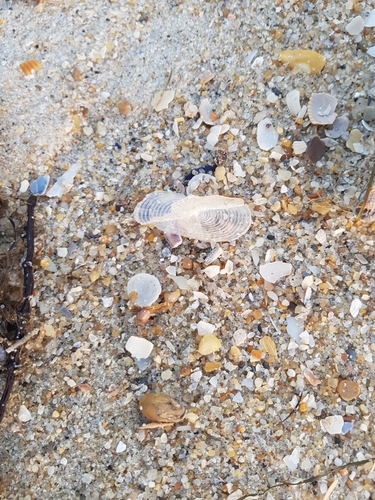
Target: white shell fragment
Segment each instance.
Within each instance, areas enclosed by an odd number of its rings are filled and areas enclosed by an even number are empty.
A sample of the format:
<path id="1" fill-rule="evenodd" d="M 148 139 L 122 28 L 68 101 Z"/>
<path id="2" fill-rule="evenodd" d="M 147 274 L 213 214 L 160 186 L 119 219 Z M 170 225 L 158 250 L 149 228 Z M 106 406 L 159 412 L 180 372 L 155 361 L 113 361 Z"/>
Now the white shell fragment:
<path id="1" fill-rule="evenodd" d="M 116 453 L 121 453 L 126 450 L 127 447 L 126 444 L 121 441 L 120 440 L 116 448 Z"/>
<path id="2" fill-rule="evenodd" d="M 187 101 L 184 106 L 184 110 L 185 116 L 189 118 L 193 118 L 197 115 L 198 111 L 198 107 L 190 101 Z"/>
<path id="3" fill-rule="evenodd" d="M 292 116 L 297 116 L 301 109 L 300 100 L 300 91 L 296 89 L 289 91 L 286 97 L 286 103 L 289 110 Z"/>
<path id="4" fill-rule="evenodd" d="M 199 321 L 197 325 L 198 335 L 203 336 L 203 335 L 212 334 L 215 330 L 215 325 L 213 325 L 204 321 Z"/>
<path id="5" fill-rule="evenodd" d="M 304 153 L 306 151 L 307 147 L 307 145 L 305 141 L 301 140 L 302 141 L 295 141 L 292 143 L 292 147 L 295 155 L 299 155 Z"/>
<path id="6" fill-rule="evenodd" d="M 355 318 L 357 317 L 362 306 L 363 305 L 360 299 L 359 298 L 355 298 L 352 302 L 350 308 L 350 313 L 354 319 Z"/>
<path id="7" fill-rule="evenodd" d="M 291 274 L 293 269 L 291 264 L 279 261 L 274 262 L 265 264 L 260 266 L 260 273 L 264 280 L 271 283 L 276 283 L 278 280 Z"/>
<path id="8" fill-rule="evenodd" d="M 375 9 L 371 11 L 370 12 L 364 24 L 365 27 L 375 27 Z"/>
<path id="9" fill-rule="evenodd" d="M 148 358 L 151 353 L 153 349 L 153 344 L 146 339 L 140 337 L 134 336 L 130 336 L 125 346 L 126 350 L 136 359 L 144 359 Z"/>
<path id="10" fill-rule="evenodd" d="M 199 112 L 201 117 L 204 122 L 205 123 L 209 125 L 213 125 L 214 121 L 212 120 L 211 115 L 213 111 L 213 107 L 209 101 L 208 99 L 203 99 L 199 107 Z"/>
<path id="11" fill-rule="evenodd" d="M 225 197 L 217 195 L 200 197 L 192 195 L 186 197 L 181 194 L 160 191 L 156 191 L 147 195 L 136 207 L 134 213 L 134 219 L 141 224 L 150 224 L 165 232 L 203 241 L 211 242 L 232 241 L 246 233 L 251 223 L 251 213 L 249 208 L 242 199 Z"/>
<path id="12" fill-rule="evenodd" d="M 196 175 L 190 180 L 186 189 L 186 193 L 189 195 L 193 193 L 196 190 L 203 184 L 203 185 L 207 184 L 207 187 L 212 187 L 213 191 L 217 192 L 218 188 L 218 184 L 216 178 L 213 176 L 205 173 L 201 173 Z"/>
<path id="13" fill-rule="evenodd" d="M 326 136 L 335 139 L 341 137 L 348 128 L 349 124 L 349 120 L 346 116 L 343 116 L 336 118 L 332 125 L 332 129 L 330 130 L 325 130 L 325 132 Z"/>
<path id="14" fill-rule="evenodd" d="M 361 16 L 357 16 L 351 20 L 346 26 L 346 31 L 351 35 L 355 36 L 360 34 L 363 30 L 365 26 L 364 22 Z"/>
<path id="15" fill-rule="evenodd" d="M 38 178 L 31 183 L 29 187 L 31 193 L 35 195 L 43 195 L 45 194 L 50 181 L 50 177 L 49 175 L 45 175 Z"/>
<path id="16" fill-rule="evenodd" d="M 257 141 L 259 148 L 265 151 L 269 151 L 271 149 L 275 147 L 278 141 L 278 134 L 273 126 L 271 121 L 269 118 L 265 118 L 258 123 L 257 128 Z"/>
<path id="17" fill-rule="evenodd" d="M 60 197 L 71 189 L 72 185 L 72 181 L 73 181 L 81 166 L 80 164 L 76 163 L 71 166 L 63 175 L 58 178 L 54 185 L 50 188 L 46 194 L 48 197 L 52 197 L 56 196 Z"/>
<path id="18" fill-rule="evenodd" d="M 31 414 L 29 410 L 23 405 L 21 405 L 18 414 L 18 419 L 22 422 L 24 423 L 30 421 L 31 419 Z"/>
<path id="19" fill-rule="evenodd" d="M 300 455 L 300 451 L 298 447 L 296 447 L 291 454 L 292 455 L 288 455 L 283 458 L 283 461 L 290 471 L 293 472 L 297 469 L 299 463 Z"/>
<path id="20" fill-rule="evenodd" d="M 134 304 L 140 307 L 150 306 L 156 301 L 159 296 L 161 292 L 161 286 L 159 280 L 155 276 L 145 273 L 139 273 L 132 277 L 129 281 L 127 285 L 127 291 L 129 296 Z"/>
<path id="21" fill-rule="evenodd" d="M 156 112 L 158 112 L 164 109 L 167 109 L 169 105 L 173 99 L 175 95 L 175 91 L 171 90 L 167 90 L 165 91 L 156 93 L 153 98 L 151 104 L 153 108 Z"/>
<path id="22" fill-rule="evenodd" d="M 334 112 L 337 104 L 336 98 L 326 93 L 315 93 L 311 95 L 308 106 L 308 112 L 309 118 L 312 124 L 322 125 L 333 124 L 337 116 L 338 115 Z"/>
<path id="23" fill-rule="evenodd" d="M 367 54 L 371 56 L 371 57 L 375 57 L 375 46 L 370 47 L 367 51 Z"/>
<path id="24" fill-rule="evenodd" d="M 343 417 L 340 415 L 336 415 L 334 416 L 330 416 L 324 419 L 320 420 L 320 424 L 323 431 L 327 432 L 332 435 L 338 434 L 342 434 L 341 433 L 344 423 Z"/>

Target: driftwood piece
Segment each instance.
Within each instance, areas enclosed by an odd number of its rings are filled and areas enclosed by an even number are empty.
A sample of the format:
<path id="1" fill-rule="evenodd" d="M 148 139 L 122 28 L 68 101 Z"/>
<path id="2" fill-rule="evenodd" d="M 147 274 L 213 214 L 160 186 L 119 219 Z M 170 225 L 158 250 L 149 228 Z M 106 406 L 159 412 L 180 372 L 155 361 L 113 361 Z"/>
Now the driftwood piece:
<path id="1" fill-rule="evenodd" d="M 24 277 L 23 284 L 23 294 L 22 301 L 16 312 L 16 321 L 13 323 L 7 323 L 7 329 L 15 332 L 14 341 L 18 342 L 26 336 L 31 313 L 30 299 L 33 293 L 34 289 L 33 260 L 34 256 L 34 210 L 38 199 L 33 194 L 28 198 L 27 205 L 26 245 L 27 248 L 26 257 L 22 264 Z M 5 414 L 6 406 L 11 394 L 15 379 L 15 372 L 19 363 L 23 344 L 21 342 L 20 345 L 9 353 L 6 353 L 6 360 L 5 364 L 7 373 L 4 391 L 0 400 L 0 424 Z"/>

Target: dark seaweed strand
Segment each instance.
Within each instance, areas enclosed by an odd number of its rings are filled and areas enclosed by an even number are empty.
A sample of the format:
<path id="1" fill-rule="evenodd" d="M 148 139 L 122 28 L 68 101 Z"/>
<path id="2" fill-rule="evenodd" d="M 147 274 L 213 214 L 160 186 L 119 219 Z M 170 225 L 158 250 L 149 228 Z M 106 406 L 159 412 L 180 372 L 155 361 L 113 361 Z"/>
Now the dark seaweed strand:
<path id="1" fill-rule="evenodd" d="M 358 214 L 357 215 L 354 222 L 358 222 L 360 220 L 364 210 L 365 210 L 367 202 L 368 199 L 375 179 L 375 165 L 374 163 L 372 170 L 365 195 Z"/>
<path id="2" fill-rule="evenodd" d="M 24 271 L 24 276 L 23 297 L 20 305 L 17 310 L 16 317 L 16 322 L 13 324 L 9 323 L 6 325 L 16 332 L 14 341 L 22 339 L 26 334 L 31 312 L 30 299 L 34 290 L 33 260 L 34 254 L 34 210 L 38 199 L 32 194 L 27 202 L 26 247 L 27 245 L 26 258 L 22 264 Z M 6 410 L 6 406 L 11 394 L 15 378 L 15 371 L 19 363 L 22 346 L 6 355 L 6 365 L 7 375 L 4 390 L 0 400 L 0 424 L 3 419 Z"/>

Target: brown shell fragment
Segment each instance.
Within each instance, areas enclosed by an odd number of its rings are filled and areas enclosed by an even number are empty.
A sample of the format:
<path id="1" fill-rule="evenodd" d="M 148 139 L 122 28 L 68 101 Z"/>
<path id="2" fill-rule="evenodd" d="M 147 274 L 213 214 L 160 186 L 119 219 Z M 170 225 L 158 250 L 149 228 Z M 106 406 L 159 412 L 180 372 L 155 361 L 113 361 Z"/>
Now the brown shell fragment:
<path id="1" fill-rule="evenodd" d="M 318 161 L 324 156 L 326 149 L 326 147 L 323 141 L 317 136 L 316 136 L 312 138 L 312 139 L 309 143 L 306 150 L 306 156 L 308 160 L 315 164 Z"/>
<path id="2" fill-rule="evenodd" d="M 173 423 L 181 421 L 185 413 L 185 408 L 170 396 L 159 393 L 145 393 L 140 399 L 139 404 L 140 410 L 145 417 L 153 422 L 168 423 Z"/>
<path id="3" fill-rule="evenodd" d="M 277 356 L 277 349 L 275 344 L 272 338 L 268 336 L 265 336 L 261 338 L 259 342 L 261 347 L 262 347 L 263 351 L 272 356 L 276 358 Z"/>
<path id="4" fill-rule="evenodd" d="M 339 395 L 344 401 L 348 402 L 354 399 L 359 396 L 360 392 L 360 388 L 357 382 L 348 380 L 341 380 L 338 385 L 337 387 L 337 391 Z"/>
<path id="5" fill-rule="evenodd" d="M 25 75 L 29 75 L 38 70 L 42 67 L 40 63 L 36 60 L 29 60 L 24 62 L 19 65 L 20 69 L 22 70 Z"/>
<path id="6" fill-rule="evenodd" d="M 300 69 L 313 74 L 317 74 L 322 70 L 326 63 L 326 58 L 320 54 L 315 51 L 309 50 L 285 50 L 280 53 L 280 59 L 283 63 L 287 63 L 292 69 L 296 67 Z"/>

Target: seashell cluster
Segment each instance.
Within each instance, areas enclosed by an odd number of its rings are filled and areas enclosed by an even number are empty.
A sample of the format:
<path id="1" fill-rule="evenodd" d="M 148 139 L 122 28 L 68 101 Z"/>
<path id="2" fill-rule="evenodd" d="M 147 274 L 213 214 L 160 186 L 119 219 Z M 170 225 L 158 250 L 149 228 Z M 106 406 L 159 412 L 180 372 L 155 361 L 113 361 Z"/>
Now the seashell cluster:
<path id="1" fill-rule="evenodd" d="M 134 218 L 138 223 L 153 225 L 163 232 L 208 242 L 234 241 L 247 232 L 251 223 L 251 214 L 249 208 L 242 199 L 225 197 L 217 195 L 200 197 L 192 195 L 186 197 L 182 194 L 160 191 L 156 191 L 147 195 L 136 207 L 134 213 Z"/>
<path id="2" fill-rule="evenodd" d="M 309 101 L 308 108 L 308 112 L 309 118 L 312 124 L 323 125 L 329 125 L 333 124 L 337 117 L 337 114 L 334 112 L 337 104 L 336 98 L 326 93 L 313 93 Z"/>

